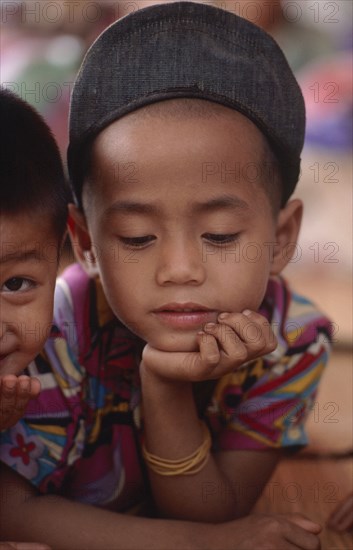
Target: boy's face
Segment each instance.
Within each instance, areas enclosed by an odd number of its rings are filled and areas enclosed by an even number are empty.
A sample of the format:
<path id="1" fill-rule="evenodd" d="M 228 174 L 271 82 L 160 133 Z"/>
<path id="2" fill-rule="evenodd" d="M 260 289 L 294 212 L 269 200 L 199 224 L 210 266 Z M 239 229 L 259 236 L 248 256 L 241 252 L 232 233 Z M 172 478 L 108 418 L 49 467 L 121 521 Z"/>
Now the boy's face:
<path id="1" fill-rule="evenodd" d="M 27 214 L 7 215 L 1 214 L 0 219 L 0 319 L 0 375 L 21 373 L 41 350 L 48 335 L 51 327 L 53 308 L 53 297 L 57 268 L 58 246 L 58 239 L 53 235 L 48 221 L 42 221 L 38 215 L 34 219 Z"/>
<path id="2" fill-rule="evenodd" d="M 263 299 L 272 266 L 271 251 L 275 239 L 276 223 L 268 197 L 254 175 L 263 160 L 263 137 L 253 124 L 240 114 L 229 110 L 229 115 L 202 117 L 140 117 L 137 112 L 113 123 L 98 136 L 94 145 L 92 183 L 87 183 L 84 194 L 84 206 L 89 235 L 106 295 L 115 314 L 134 332 L 154 347 L 167 351 L 190 351 L 196 349 L 196 334 L 206 322 L 215 322 L 220 312 L 241 312 L 246 308 L 257 310 Z"/>

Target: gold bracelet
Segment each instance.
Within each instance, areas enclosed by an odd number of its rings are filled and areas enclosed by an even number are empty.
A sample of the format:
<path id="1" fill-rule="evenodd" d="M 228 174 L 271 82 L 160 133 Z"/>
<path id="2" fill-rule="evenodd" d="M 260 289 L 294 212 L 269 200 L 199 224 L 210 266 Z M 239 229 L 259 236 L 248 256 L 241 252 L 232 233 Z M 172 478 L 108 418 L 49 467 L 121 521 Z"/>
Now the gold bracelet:
<path id="1" fill-rule="evenodd" d="M 148 452 L 144 444 L 142 446 L 142 453 L 145 460 L 151 470 L 157 474 L 165 476 L 188 475 L 193 475 L 199 472 L 206 464 L 210 456 L 211 438 L 209 431 L 205 424 L 202 424 L 204 435 L 204 439 L 202 443 L 195 452 L 185 458 L 174 460 L 161 458 L 153 454 Z"/>

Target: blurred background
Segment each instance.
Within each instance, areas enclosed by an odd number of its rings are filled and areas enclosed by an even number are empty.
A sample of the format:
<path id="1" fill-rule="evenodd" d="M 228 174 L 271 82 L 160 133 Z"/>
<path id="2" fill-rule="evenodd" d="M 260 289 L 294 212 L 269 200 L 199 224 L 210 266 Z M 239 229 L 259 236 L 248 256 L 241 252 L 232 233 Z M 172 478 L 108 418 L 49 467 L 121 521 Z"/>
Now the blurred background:
<path id="1" fill-rule="evenodd" d="M 302 198 L 305 205 L 304 221 L 298 245 L 285 274 L 294 288 L 314 301 L 332 320 L 334 328 L 334 351 L 323 380 L 309 425 L 311 444 L 306 453 L 323 457 L 331 454 L 340 458 L 350 455 L 348 462 L 329 462 L 321 477 L 319 463 L 315 462 L 313 469 L 291 464 L 288 470 L 280 470 L 278 475 L 287 479 L 300 480 L 304 488 L 317 479 L 315 487 L 321 489 L 320 498 L 311 503 L 309 514 L 323 506 L 322 516 L 326 517 L 338 499 L 352 489 L 353 426 L 352 421 L 353 382 L 352 373 L 352 238 L 353 234 L 352 167 L 352 0 L 215 0 L 209 3 L 236 13 L 265 28 L 280 44 L 301 85 L 307 108 L 307 131 L 302 163 L 302 172 L 295 196 Z M 57 140 L 64 160 L 67 146 L 67 122 L 70 94 L 75 76 L 86 50 L 107 25 L 129 13 L 158 2 L 151 0 L 118 0 L 90 1 L 82 0 L 28 1 L 0 0 L 1 17 L 0 48 L 0 81 L 3 86 L 12 90 L 30 103 L 45 117 Z M 326 500 L 322 489 L 329 478 L 340 490 L 336 499 Z M 331 539 L 336 548 L 353 548 L 349 538 L 343 542 Z M 72 257 L 67 247 L 64 262 L 70 262 Z M 267 512 L 270 503 L 263 500 Z M 283 505 L 280 511 L 289 511 Z"/>

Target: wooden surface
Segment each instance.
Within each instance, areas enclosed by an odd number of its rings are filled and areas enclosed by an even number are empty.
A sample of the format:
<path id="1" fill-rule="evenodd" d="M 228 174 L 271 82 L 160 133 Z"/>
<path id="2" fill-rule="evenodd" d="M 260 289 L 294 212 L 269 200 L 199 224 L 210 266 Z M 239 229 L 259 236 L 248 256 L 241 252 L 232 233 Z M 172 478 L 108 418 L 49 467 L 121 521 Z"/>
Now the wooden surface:
<path id="1" fill-rule="evenodd" d="M 327 459 L 311 459 L 302 457 L 302 459 L 283 460 L 278 467 L 265 489 L 256 506 L 254 511 L 260 513 L 286 513 L 299 512 L 324 526 L 326 520 L 337 504 L 348 492 L 353 491 L 353 458 L 331 460 Z M 339 533 L 325 527 L 320 535 L 322 550 L 353 550 L 353 533 Z"/>
<path id="2" fill-rule="evenodd" d="M 307 425 L 311 443 L 304 452 L 298 453 L 295 457 L 282 460 L 266 487 L 256 506 L 254 511 L 262 513 L 285 513 L 300 512 L 324 526 L 328 517 L 340 500 L 353 491 L 353 428 L 352 419 L 353 381 L 352 354 L 334 351 L 322 381 L 315 406 Z M 320 536 L 323 550 L 353 550 L 353 533 L 338 533 L 325 527 Z"/>

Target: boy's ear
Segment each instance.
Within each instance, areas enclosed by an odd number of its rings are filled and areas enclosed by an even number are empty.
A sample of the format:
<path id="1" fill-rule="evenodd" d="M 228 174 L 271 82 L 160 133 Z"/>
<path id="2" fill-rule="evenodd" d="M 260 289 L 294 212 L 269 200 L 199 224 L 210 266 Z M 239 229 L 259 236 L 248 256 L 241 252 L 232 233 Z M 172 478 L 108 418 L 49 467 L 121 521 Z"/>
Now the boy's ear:
<path id="1" fill-rule="evenodd" d="M 276 235 L 276 243 L 274 250 L 271 272 L 272 275 L 278 275 L 285 267 L 296 252 L 297 245 L 297 241 L 301 224 L 303 209 L 303 204 L 301 200 L 297 199 L 293 199 L 286 204 L 280 211 L 277 222 Z"/>
<path id="2" fill-rule="evenodd" d="M 82 211 L 78 209 L 76 205 L 72 204 L 69 204 L 68 229 L 73 250 L 76 258 L 80 263 L 88 274 L 92 277 L 96 276 L 98 273 L 95 254 L 93 248 L 85 217 Z"/>

